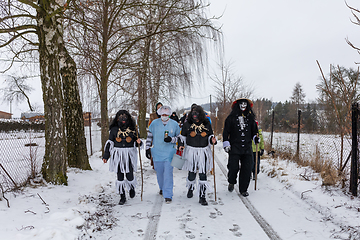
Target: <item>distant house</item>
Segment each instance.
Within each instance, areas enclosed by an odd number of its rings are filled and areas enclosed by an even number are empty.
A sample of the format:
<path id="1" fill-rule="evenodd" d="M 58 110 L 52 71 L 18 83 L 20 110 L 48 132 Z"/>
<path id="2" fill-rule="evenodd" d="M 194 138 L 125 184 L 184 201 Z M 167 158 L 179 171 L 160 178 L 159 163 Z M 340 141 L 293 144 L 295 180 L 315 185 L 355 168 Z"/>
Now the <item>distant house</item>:
<path id="1" fill-rule="evenodd" d="M 0 119 L 10 119 L 13 117 L 11 117 L 13 114 L 1 111 L 0 112 Z"/>
<path id="2" fill-rule="evenodd" d="M 23 112 L 25 113 L 21 113 L 21 118 L 22 120 L 26 120 L 32 122 L 43 121 L 45 120 L 44 115 L 43 113 L 33 112 Z"/>

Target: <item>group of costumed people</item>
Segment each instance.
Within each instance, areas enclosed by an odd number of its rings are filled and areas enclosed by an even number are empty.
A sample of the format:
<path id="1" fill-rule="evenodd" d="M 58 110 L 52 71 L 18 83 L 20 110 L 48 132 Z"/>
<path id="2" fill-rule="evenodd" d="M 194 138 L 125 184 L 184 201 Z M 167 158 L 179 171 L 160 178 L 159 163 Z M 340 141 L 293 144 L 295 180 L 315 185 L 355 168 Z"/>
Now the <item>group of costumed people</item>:
<path id="1" fill-rule="evenodd" d="M 185 118 L 179 121 L 172 118 L 173 113 L 170 107 L 157 103 L 156 107 L 157 111 L 150 115 L 146 145 L 146 157 L 151 160 L 151 164 L 156 172 L 159 194 L 163 196 L 166 203 L 172 202 L 173 194 L 173 168 L 171 164 L 174 154 L 178 151 L 186 159 L 182 169 L 188 171 L 186 180 L 187 198 L 193 198 L 195 188 L 198 194 L 200 204 L 206 206 L 206 192 L 212 190 L 207 180 L 207 175 L 213 168 L 213 157 L 210 145 L 216 145 L 217 141 L 212 129 L 210 120 L 201 106 L 193 104 L 190 111 Z M 223 132 L 223 148 L 228 154 L 228 191 L 232 192 L 239 172 L 239 191 L 244 198 L 249 195 L 247 191 L 251 177 L 251 172 L 255 173 L 254 160 L 256 148 L 252 147 L 261 142 L 258 152 L 263 153 L 263 140 L 258 134 L 258 126 L 252 108 L 252 101 L 243 97 L 234 101 L 232 105 L 232 111 L 226 119 Z M 103 159 L 104 163 L 109 162 L 109 171 L 117 173 L 116 187 L 120 195 L 120 200 L 119 204 L 123 205 L 126 201 L 125 193 L 127 189 L 131 198 L 135 197 L 135 190 L 137 183 L 134 173 L 137 169 L 137 148 L 142 148 L 143 144 L 138 135 L 134 120 L 126 110 L 120 110 L 116 115 L 110 126 L 110 134 L 105 146 Z M 195 180 L 198 172 L 198 181 Z"/>

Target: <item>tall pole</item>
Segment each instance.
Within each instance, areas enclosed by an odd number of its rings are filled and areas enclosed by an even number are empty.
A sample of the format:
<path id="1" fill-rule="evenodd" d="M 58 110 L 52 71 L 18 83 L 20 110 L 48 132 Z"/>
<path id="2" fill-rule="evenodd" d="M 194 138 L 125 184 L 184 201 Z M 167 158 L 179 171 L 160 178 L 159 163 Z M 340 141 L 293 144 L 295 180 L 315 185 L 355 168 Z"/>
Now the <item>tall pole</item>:
<path id="1" fill-rule="evenodd" d="M 359 111 L 358 107 L 359 107 L 358 103 L 354 103 L 352 106 L 352 152 L 351 159 L 350 180 L 350 192 L 351 192 L 353 196 L 357 196 L 358 180 L 358 147 L 357 130 L 358 115 Z"/>
<path id="2" fill-rule="evenodd" d="M 141 155 L 140 148 L 140 144 L 138 144 L 139 158 L 140 163 L 141 175 L 141 201 L 143 201 L 143 173 L 142 164 Z M 137 123 L 136 125 L 136 130 L 137 138 L 139 138 L 139 131 Z"/>
<path id="3" fill-rule="evenodd" d="M 298 127 L 297 131 L 298 129 L 297 136 L 297 146 L 296 155 L 296 159 L 299 160 L 299 156 L 300 144 L 300 122 L 301 114 L 301 110 L 298 110 Z"/>
<path id="4" fill-rule="evenodd" d="M 89 123 L 89 133 L 90 147 L 91 155 L 93 155 L 92 142 L 91 127 L 91 112 L 88 112 L 88 117 L 89 121 L 88 119 Z"/>
<path id="5" fill-rule="evenodd" d="M 215 201 L 217 201 L 216 188 L 216 179 L 215 175 L 216 177 L 215 172 L 215 156 L 214 151 L 215 147 L 213 142 L 213 167 L 214 183 L 214 187 L 215 197 Z M 215 109 L 216 114 L 215 123 L 214 136 L 215 136 L 217 124 L 217 116 L 218 108 Z"/>
<path id="6" fill-rule="evenodd" d="M 260 144 L 256 143 L 256 150 L 255 165 L 255 173 L 254 171 L 255 175 L 255 181 L 254 190 L 257 190 L 257 176 L 258 160 L 258 145 Z M 257 136 L 258 138 L 258 133 Z"/>
<path id="7" fill-rule="evenodd" d="M 275 112 L 273 109 L 272 116 L 272 120 L 271 129 L 271 133 L 270 148 L 270 153 L 272 150 L 273 137 L 274 125 L 274 116 Z"/>
<path id="8" fill-rule="evenodd" d="M 210 114 L 212 113 L 212 99 L 210 94 Z M 212 115 L 210 115 L 210 116 L 211 116 Z"/>

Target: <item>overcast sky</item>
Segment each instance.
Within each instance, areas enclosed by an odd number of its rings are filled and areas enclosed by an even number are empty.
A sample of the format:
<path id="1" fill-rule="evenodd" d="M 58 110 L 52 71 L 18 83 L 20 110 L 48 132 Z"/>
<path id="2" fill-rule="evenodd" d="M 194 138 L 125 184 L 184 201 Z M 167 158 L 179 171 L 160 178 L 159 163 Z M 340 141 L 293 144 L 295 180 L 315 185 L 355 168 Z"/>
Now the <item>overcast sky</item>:
<path id="1" fill-rule="evenodd" d="M 356 62 L 360 62 L 360 55 L 345 42 L 346 36 L 355 44 L 360 46 L 360 26 L 351 23 L 350 19 L 354 19 L 344 0 L 214 0 L 210 0 L 211 4 L 209 15 L 222 16 L 218 23 L 222 25 L 224 36 L 225 61 L 233 63 L 233 70 L 235 74 L 242 77 L 246 84 L 251 84 L 255 89 L 255 98 L 267 98 L 274 101 L 285 101 L 290 99 L 295 83 L 300 82 L 306 95 L 306 101 L 315 100 L 317 96 L 316 85 L 320 83 L 320 72 L 315 60 L 319 61 L 325 74 L 329 74 L 329 64 L 339 65 L 348 68 L 357 68 Z M 217 60 L 211 53 L 209 60 L 210 65 L 209 72 L 205 74 L 204 84 L 200 86 L 194 86 L 193 92 L 188 94 L 185 98 L 181 97 L 172 103 L 163 102 L 170 105 L 174 108 L 188 107 L 195 102 L 199 104 L 208 103 L 210 99 L 210 95 L 214 96 L 214 89 L 207 75 L 214 71 Z M 15 117 L 20 117 L 20 112 L 29 110 L 26 104 L 17 105 L 13 104 L 12 109 Z M 38 105 L 42 104 L 41 92 L 37 91 L 30 95 L 32 101 Z M 360 10 L 360 0 L 347 0 L 348 4 Z M 0 103 L 0 111 L 10 112 L 9 103 Z M 40 89 L 40 83 L 35 81 L 34 85 L 36 89 Z"/>
<path id="2" fill-rule="evenodd" d="M 290 99 L 295 83 L 300 82 L 306 95 L 306 101 L 311 101 L 317 99 L 316 85 L 320 83 L 320 72 L 316 62 L 318 59 L 325 74 L 329 73 L 330 64 L 339 65 L 348 68 L 357 68 L 356 62 L 360 62 L 360 55 L 345 42 L 346 36 L 354 43 L 360 46 L 360 26 L 351 23 L 350 19 L 354 19 L 344 0 L 225 0 L 211 0 L 211 15 L 224 15 L 219 21 L 222 25 L 224 36 L 225 58 L 226 62 L 233 62 L 233 70 L 244 79 L 245 83 L 250 84 L 255 88 L 255 97 L 285 102 Z M 197 87 L 191 96 L 185 100 L 189 106 L 192 102 L 209 102 L 209 94 L 214 94 L 213 87 Z M 347 0 L 348 4 L 360 10 L 360 0 Z M 211 58 L 210 62 L 214 63 L 217 59 Z M 179 100 L 179 105 L 183 101 Z"/>

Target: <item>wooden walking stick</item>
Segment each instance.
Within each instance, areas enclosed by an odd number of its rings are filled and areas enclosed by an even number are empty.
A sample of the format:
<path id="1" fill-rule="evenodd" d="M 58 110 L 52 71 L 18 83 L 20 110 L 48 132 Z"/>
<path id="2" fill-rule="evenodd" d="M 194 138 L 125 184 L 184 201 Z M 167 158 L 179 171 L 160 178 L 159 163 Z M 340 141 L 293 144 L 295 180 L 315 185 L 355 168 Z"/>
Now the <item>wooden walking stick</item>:
<path id="1" fill-rule="evenodd" d="M 138 144 L 139 156 L 140 163 L 141 175 L 141 201 L 143 201 L 143 196 L 142 198 L 143 194 L 143 173 L 142 164 L 141 155 L 140 148 L 140 144 Z M 139 140 L 139 133 L 137 123 L 136 125 L 136 131 L 137 137 Z"/>
<path id="2" fill-rule="evenodd" d="M 255 175 L 255 185 L 254 190 L 257 190 L 257 175 L 258 159 L 258 147 L 259 143 L 256 143 L 256 155 L 255 159 L 256 157 L 255 162 L 255 173 L 254 171 Z M 257 136 L 258 138 L 258 133 Z"/>
<path id="3" fill-rule="evenodd" d="M 215 146 L 213 142 L 213 167 L 214 183 L 215 200 L 216 201 L 217 201 L 216 190 L 216 184 L 215 169 L 215 160 L 214 156 L 215 156 L 214 152 Z M 216 113 L 215 126 L 214 132 L 214 136 L 215 138 L 217 123 L 217 114 L 218 108 L 215 109 Z"/>

